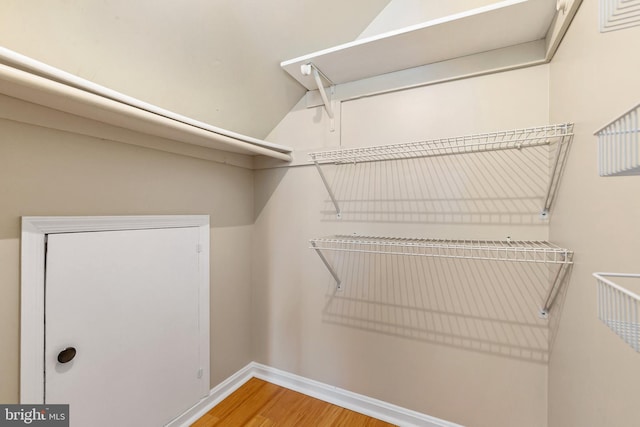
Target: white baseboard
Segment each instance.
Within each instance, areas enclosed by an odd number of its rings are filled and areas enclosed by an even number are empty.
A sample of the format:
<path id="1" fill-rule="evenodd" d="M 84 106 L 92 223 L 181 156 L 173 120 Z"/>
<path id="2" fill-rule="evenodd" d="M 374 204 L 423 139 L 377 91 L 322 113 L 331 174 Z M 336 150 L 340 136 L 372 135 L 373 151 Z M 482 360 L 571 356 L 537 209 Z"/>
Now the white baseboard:
<path id="1" fill-rule="evenodd" d="M 166 427 L 188 427 L 236 390 L 254 376 L 252 373 L 252 366 L 252 362 L 219 384 L 211 390 L 208 396 L 202 399 L 192 407 L 166 425 Z"/>
<path id="2" fill-rule="evenodd" d="M 209 395 L 170 423 L 168 427 L 186 427 L 190 425 L 251 378 L 255 377 L 353 411 L 404 427 L 463 427 L 463 426 L 362 395 L 345 390 L 254 362 L 252 362 L 212 389 Z"/>

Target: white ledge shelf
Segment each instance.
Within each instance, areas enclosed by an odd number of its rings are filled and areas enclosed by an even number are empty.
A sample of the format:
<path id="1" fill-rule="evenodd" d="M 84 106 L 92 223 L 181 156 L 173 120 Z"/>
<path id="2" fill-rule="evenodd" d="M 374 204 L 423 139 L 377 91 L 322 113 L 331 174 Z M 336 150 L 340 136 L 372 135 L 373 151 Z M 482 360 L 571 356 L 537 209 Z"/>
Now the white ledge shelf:
<path id="1" fill-rule="evenodd" d="M 526 128 L 414 142 L 313 152 L 309 153 L 310 161 L 314 163 L 335 208 L 337 217 L 341 219 L 341 208 L 324 174 L 321 165 L 328 164 L 334 164 L 341 165 L 368 162 L 398 160 L 449 155 L 461 155 L 480 152 L 521 149 L 555 144 L 555 152 L 551 165 L 550 177 L 540 215 L 542 219 L 546 218 L 550 210 L 553 198 L 559 184 L 560 175 L 568 152 L 565 147 L 573 138 L 573 123 L 564 123 Z"/>
<path id="2" fill-rule="evenodd" d="M 608 273 L 599 272 L 593 274 L 597 281 L 598 316 L 601 321 L 621 338 L 637 352 L 640 352 L 640 325 L 638 316 L 640 309 L 640 296 L 632 292 L 616 283 L 622 280 L 631 281 L 636 283 L 640 283 L 640 274 Z"/>
<path id="3" fill-rule="evenodd" d="M 640 175 L 640 102 L 633 107 L 595 132 L 594 135 L 598 136 L 598 167 L 600 176 L 615 176 Z"/>
<path id="4" fill-rule="evenodd" d="M 348 252 L 406 256 L 494 261 L 558 265 L 556 273 L 544 302 L 539 312 L 540 318 L 547 318 L 551 305 L 559 287 L 563 281 L 568 267 L 572 264 L 573 252 L 545 241 L 510 241 L 422 239 L 385 237 L 335 235 L 328 237 L 310 239 L 310 248 L 314 249 L 336 281 L 338 290 L 342 290 L 342 281 L 330 263 L 324 255 L 322 251 Z"/>
<path id="5" fill-rule="evenodd" d="M 308 90 L 318 89 L 314 76 L 301 73 L 301 67 L 311 64 L 322 72 L 331 84 L 341 84 L 390 73 L 500 49 L 535 44 L 536 55 L 523 61 L 522 55 L 509 53 L 513 58 L 513 67 L 541 63 L 550 60 L 581 1 L 575 0 L 561 12 L 556 11 L 557 0 L 505 0 L 478 8 L 432 20 L 397 30 L 347 43 L 282 62 L 280 66 Z"/>

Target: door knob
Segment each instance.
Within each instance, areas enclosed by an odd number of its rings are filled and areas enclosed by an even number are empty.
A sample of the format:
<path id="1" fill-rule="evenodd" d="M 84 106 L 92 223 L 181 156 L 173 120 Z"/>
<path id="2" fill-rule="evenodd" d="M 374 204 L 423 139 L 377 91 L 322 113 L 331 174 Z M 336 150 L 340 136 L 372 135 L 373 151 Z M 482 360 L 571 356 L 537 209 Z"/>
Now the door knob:
<path id="1" fill-rule="evenodd" d="M 74 358 L 76 354 L 76 349 L 73 347 L 68 347 L 60 351 L 60 352 L 57 357 L 58 362 L 62 364 L 67 363 L 74 359 Z"/>

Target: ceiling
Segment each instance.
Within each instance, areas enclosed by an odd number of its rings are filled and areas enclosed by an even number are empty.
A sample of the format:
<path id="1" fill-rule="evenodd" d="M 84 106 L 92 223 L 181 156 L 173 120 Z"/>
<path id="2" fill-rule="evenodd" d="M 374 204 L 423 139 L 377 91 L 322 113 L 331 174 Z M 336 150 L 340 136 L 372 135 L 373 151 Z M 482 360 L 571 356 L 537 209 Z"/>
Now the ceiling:
<path id="1" fill-rule="evenodd" d="M 223 0 L 51 0 L 36 2 L 20 0 L 1 0 L 0 5 L 0 45 L 86 79 L 155 105 L 219 127 L 263 139 L 304 94 L 305 89 L 279 67 L 281 61 L 330 46 L 354 40 L 387 4 L 389 0 Z"/>

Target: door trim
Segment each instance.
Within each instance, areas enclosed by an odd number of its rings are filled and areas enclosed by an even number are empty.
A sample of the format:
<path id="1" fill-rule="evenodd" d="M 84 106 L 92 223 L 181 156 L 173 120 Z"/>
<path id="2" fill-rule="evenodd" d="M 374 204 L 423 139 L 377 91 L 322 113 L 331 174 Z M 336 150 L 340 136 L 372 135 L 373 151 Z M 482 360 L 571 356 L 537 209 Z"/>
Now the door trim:
<path id="1" fill-rule="evenodd" d="M 210 229 L 208 215 L 159 215 L 157 216 L 116 216 L 62 217 L 28 216 L 22 217 L 21 250 L 21 331 L 20 372 L 20 402 L 24 404 L 33 404 L 44 403 L 44 323 L 45 239 L 47 234 L 102 231 L 114 231 L 194 227 L 199 227 L 201 251 L 201 265 L 199 281 L 200 303 L 200 357 L 203 369 L 203 378 L 207 379 L 209 375 L 209 244 Z"/>

